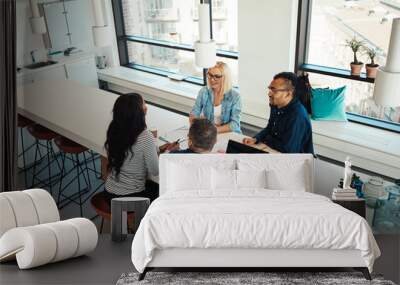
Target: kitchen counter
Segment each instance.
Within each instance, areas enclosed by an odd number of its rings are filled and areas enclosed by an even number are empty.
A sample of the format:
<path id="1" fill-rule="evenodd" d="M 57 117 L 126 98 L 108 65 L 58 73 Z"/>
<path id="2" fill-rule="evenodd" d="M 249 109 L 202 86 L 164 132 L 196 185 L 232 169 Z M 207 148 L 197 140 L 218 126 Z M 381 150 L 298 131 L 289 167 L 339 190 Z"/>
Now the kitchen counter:
<path id="1" fill-rule="evenodd" d="M 44 71 L 65 65 L 67 63 L 71 63 L 80 61 L 86 59 L 93 58 L 95 57 L 94 53 L 90 52 L 79 52 L 72 54 L 69 56 L 64 56 L 64 55 L 52 57 L 55 59 L 49 59 L 58 63 L 34 69 L 30 69 L 25 67 L 22 67 L 17 73 L 17 77 L 20 77 Z"/>

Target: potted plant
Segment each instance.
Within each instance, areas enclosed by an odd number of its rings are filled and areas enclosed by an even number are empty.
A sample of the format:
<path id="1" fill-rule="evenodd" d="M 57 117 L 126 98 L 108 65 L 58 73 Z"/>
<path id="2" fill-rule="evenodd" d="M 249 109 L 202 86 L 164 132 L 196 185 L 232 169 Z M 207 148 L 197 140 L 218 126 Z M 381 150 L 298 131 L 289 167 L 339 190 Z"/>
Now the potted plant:
<path id="1" fill-rule="evenodd" d="M 367 77 L 370 78 L 374 78 L 376 77 L 377 69 L 379 66 L 380 65 L 376 64 L 374 60 L 377 54 L 377 49 L 370 47 L 366 47 L 365 49 L 366 53 L 370 59 L 370 63 L 368 64 L 366 64 Z"/>
<path id="2" fill-rule="evenodd" d="M 346 40 L 346 45 L 350 47 L 353 53 L 354 58 L 350 65 L 351 65 L 351 75 L 358 76 L 360 75 L 363 64 L 362 62 L 358 61 L 357 56 L 357 54 L 364 45 L 363 41 L 359 40 L 355 37 L 354 37 L 350 40 Z"/>

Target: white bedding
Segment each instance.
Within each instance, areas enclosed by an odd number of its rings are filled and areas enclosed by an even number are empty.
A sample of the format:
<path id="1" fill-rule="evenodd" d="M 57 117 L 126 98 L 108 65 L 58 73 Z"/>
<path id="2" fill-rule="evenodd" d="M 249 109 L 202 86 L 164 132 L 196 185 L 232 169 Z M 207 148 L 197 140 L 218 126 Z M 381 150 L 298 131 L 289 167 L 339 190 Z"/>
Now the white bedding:
<path id="1" fill-rule="evenodd" d="M 374 260 L 380 255 L 380 251 L 373 236 L 370 228 L 366 221 L 358 215 L 332 202 L 328 198 L 310 193 L 295 191 L 285 191 L 258 189 L 248 189 L 239 191 L 221 191 L 217 198 L 214 193 L 209 196 L 204 192 L 195 191 L 175 192 L 165 194 L 153 202 L 141 223 L 132 244 L 132 261 L 136 269 L 141 273 L 152 258 L 155 249 L 175 248 L 257 248 L 322 249 L 359 249 L 367 267 L 372 271 Z"/>

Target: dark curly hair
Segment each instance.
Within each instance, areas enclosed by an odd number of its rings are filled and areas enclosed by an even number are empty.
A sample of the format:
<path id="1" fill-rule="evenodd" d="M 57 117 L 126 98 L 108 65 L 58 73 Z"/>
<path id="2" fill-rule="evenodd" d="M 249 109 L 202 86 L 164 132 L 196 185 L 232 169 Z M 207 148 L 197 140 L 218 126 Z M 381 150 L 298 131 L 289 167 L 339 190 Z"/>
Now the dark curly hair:
<path id="1" fill-rule="evenodd" d="M 128 154 L 133 155 L 131 148 L 136 142 L 139 135 L 146 129 L 145 112 L 143 107 L 144 101 L 140 94 L 134 93 L 121 95 L 115 102 L 113 109 L 113 118 L 108 128 L 107 133 L 106 141 L 104 146 L 107 152 L 108 160 L 108 169 L 115 171 L 115 175 L 118 176 L 121 168 Z"/>
<path id="2" fill-rule="evenodd" d="M 295 95 L 300 101 L 304 106 L 309 114 L 312 112 L 310 98 L 311 100 L 311 86 L 309 80 L 308 75 L 304 73 L 301 75 L 297 76 L 295 73 L 291 72 L 282 72 L 275 75 L 273 79 L 284 79 L 287 83 L 288 87 L 294 90 Z"/>

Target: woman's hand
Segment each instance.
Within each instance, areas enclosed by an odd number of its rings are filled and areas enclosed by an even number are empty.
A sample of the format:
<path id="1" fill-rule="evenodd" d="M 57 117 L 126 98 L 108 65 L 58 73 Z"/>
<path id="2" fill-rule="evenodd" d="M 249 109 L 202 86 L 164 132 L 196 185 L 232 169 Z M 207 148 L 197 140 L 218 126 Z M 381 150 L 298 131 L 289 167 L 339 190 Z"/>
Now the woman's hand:
<path id="1" fill-rule="evenodd" d="M 254 138 L 244 138 L 243 141 L 244 144 L 249 145 L 254 145 L 256 143 L 256 139 Z"/>
<path id="2" fill-rule="evenodd" d="M 199 118 L 202 119 L 207 118 L 202 114 L 198 117 L 197 117 L 194 115 L 190 113 L 189 116 L 189 122 L 191 126 L 194 120 Z"/>
<path id="3" fill-rule="evenodd" d="M 223 133 L 231 132 L 231 129 L 229 124 L 224 124 L 222 125 L 216 125 L 217 129 L 217 132 L 218 134 Z"/>
<path id="4" fill-rule="evenodd" d="M 191 126 L 193 122 L 193 121 L 195 118 L 195 116 L 194 115 L 190 113 L 189 116 L 189 122 Z"/>

